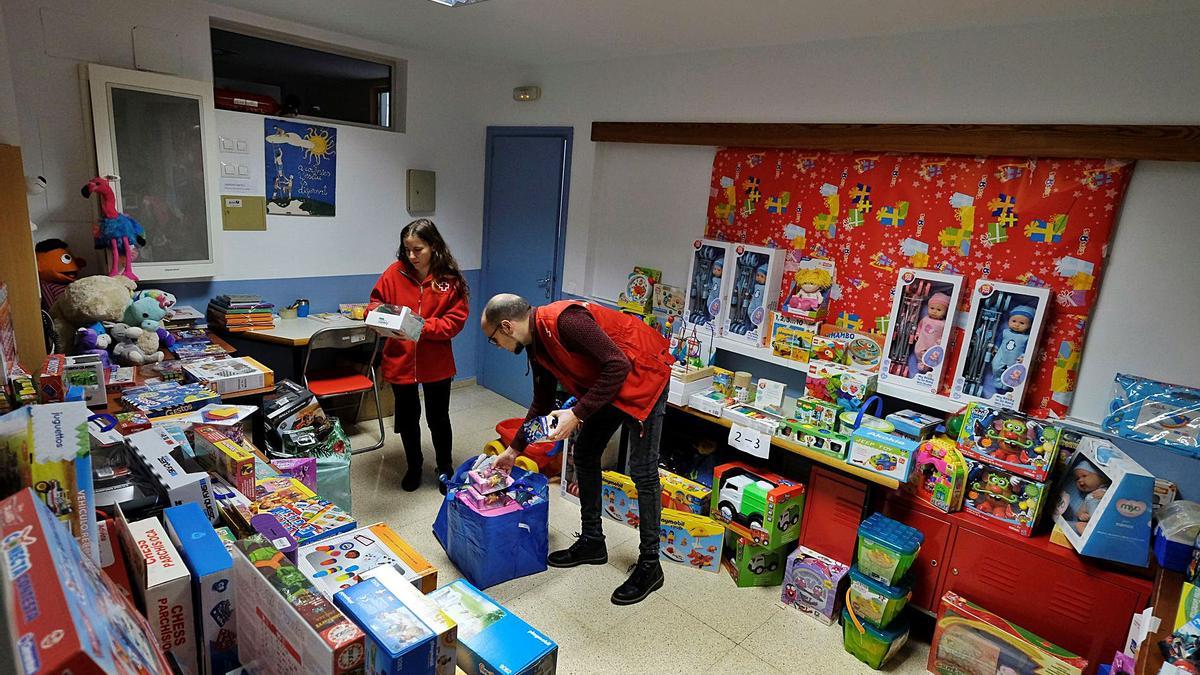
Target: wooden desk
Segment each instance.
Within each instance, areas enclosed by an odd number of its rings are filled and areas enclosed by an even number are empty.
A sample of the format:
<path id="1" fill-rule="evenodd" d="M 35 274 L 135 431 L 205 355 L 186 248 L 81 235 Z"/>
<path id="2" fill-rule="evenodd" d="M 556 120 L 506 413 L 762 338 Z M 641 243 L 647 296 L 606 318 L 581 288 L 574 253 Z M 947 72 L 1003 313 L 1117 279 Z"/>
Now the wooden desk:
<path id="1" fill-rule="evenodd" d="M 328 322 L 314 319 L 310 317 L 292 319 L 278 319 L 272 329 L 258 329 L 231 334 L 237 337 L 282 345 L 290 347 L 303 347 L 307 345 L 313 334 L 322 329 L 329 328 L 363 326 L 365 322 L 342 318 L 338 318 Z"/>

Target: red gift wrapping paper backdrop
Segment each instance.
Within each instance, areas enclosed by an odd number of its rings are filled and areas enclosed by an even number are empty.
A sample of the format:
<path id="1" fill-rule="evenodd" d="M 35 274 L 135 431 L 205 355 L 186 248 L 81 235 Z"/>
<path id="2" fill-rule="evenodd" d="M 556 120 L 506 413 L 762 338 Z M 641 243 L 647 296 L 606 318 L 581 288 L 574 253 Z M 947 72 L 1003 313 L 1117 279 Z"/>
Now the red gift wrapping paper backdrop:
<path id="1" fill-rule="evenodd" d="M 706 234 L 708 238 L 798 250 L 807 256 L 833 259 L 838 269 L 827 321 L 845 327 L 885 334 L 898 270 L 905 267 L 928 269 L 965 276 L 960 310 L 967 311 L 975 279 L 986 278 L 1051 288 L 1054 301 L 1047 317 L 1023 407 L 1065 417 L 1070 408 L 1087 321 L 1097 297 L 1102 268 L 1117 213 L 1133 170 L 1132 161 L 1045 159 L 880 154 L 726 148 L 717 151 L 712 172 Z"/>

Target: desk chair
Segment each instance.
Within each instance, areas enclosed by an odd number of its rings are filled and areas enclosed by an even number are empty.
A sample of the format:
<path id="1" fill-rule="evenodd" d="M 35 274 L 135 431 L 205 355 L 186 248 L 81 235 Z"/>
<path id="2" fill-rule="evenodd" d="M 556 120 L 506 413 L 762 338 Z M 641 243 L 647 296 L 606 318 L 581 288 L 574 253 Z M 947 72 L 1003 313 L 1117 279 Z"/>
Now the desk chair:
<path id="1" fill-rule="evenodd" d="M 305 351 L 301 375 L 304 384 L 318 400 L 357 393 L 356 418 L 365 394 L 369 391 L 373 392 L 380 435 L 378 442 L 367 448 L 353 449 L 353 455 L 381 448 L 385 437 L 385 427 L 381 412 L 379 391 L 374 364 L 379 350 L 379 341 L 376 333 L 365 325 L 353 326 L 323 328 L 314 333 L 310 339 Z M 366 373 L 360 372 L 354 364 L 316 371 L 310 374 L 308 368 L 313 352 L 320 350 L 361 348 L 371 346 L 371 358 L 366 364 Z"/>

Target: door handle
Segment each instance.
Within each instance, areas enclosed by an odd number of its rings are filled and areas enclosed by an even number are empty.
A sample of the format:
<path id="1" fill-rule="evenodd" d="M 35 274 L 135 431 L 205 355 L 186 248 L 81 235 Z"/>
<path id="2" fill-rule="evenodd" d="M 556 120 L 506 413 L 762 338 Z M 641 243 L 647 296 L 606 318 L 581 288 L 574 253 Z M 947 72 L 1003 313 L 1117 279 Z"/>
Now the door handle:
<path id="1" fill-rule="evenodd" d="M 552 298 L 552 291 L 553 273 L 549 269 L 545 274 L 545 277 L 540 279 L 535 282 L 537 286 L 543 288 L 545 291 L 545 298 L 548 300 Z"/>

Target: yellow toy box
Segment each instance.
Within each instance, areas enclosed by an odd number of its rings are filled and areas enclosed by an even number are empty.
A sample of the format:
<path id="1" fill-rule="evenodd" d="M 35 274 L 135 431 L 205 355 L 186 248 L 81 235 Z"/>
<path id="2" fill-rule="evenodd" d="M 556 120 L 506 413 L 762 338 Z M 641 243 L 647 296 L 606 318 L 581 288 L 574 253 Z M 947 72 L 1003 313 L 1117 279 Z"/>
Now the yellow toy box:
<path id="1" fill-rule="evenodd" d="M 720 571 L 722 546 L 726 527 L 709 517 L 667 508 L 662 510 L 660 522 L 660 560 L 679 564 L 715 573 Z"/>
<path id="2" fill-rule="evenodd" d="M 711 488 L 663 469 L 659 468 L 659 473 L 662 490 L 662 507 L 703 515 L 707 513 L 711 496 Z"/>
<path id="3" fill-rule="evenodd" d="M 232 486 L 248 498 L 253 498 L 255 493 L 255 458 L 253 454 L 228 437 L 217 428 L 206 425 L 196 425 L 194 429 L 194 447 L 197 457 L 211 469 L 215 471 L 228 481 Z"/>
<path id="4" fill-rule="evenodd" d="M 601 496 L 602 514 L 611 519 L 636 528 L 639 523 L 639 510 L 637 489 L 629 476 L 613 471 L 604 471 L 602 475 Z"/>

